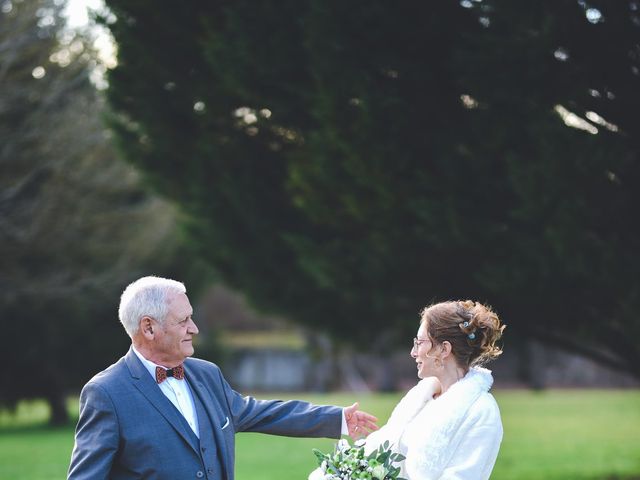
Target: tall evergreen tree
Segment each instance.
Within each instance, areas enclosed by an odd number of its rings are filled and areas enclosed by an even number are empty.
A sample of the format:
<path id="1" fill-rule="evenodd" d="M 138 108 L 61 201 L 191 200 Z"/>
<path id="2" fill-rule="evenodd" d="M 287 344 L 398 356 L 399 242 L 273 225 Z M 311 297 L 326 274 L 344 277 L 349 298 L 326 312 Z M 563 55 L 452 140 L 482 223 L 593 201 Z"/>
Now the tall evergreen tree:
<path id="1" fill-rule="evenodd" d="M 637 260 L 628 258 L 637 250 L 637 230 L 626 221 L 638 196 L 633 186 L 638 174 L 636 124 L 638 49 L 637 3 L 633 1 L 595 6 L 569 0 L 536 2 L 491 0 L 429 3 L 342 2 L 330 1 L 286 2 L 252 1 L 193 3 L 188 6 L 112 0 L 107 2 L 118 20 L 111 28 L 119 47 L 119 65 L 110 76 L 109 98 L 117 113 L 112 122 L 127 157 L 146 171 L 152 183 L 181 205 L 190 217 L 191 241 L 228 282 L 246 292 L 257 304 L 285 312 L 300 321 L 330 331 L 337 339 L 372 346 L 405 338 L 415 329 L 418 309 L 433 299 L 472 297 L 491 302 L 503 312 L 515 337 L 537 335 L 637 374 L 638 347 L 630 340 L 640 324 L 631 313 L 638 305 Z M 599 128 L 597 136 L 566 127 L 570 112 L 582 117 L 584 128 Z"/>
<path id="2" fill-rule="evenodd" d="M 86 39 L 65 29 L 60 2 L 44 0 L 3 2 L 0 20 L 0 164 L 3 173 L 0 182 L 0 299 L 5 358 L 4 381 L 12 387 L 0 390 L 0 405 L 11 406 L 23 398 L 45 398 L 51 406 L 53 424 L 67 421 L 66 396 L 115 359 L 120 345 L 123 352 L 126 347 L 126 336 L 118 323 L 116 314 L 118 295 L 122 288 L 154 260 L 154 272 L 161 272 L 171 255 L 175 239 L 174 213 L 168 205 L 144 192 L 133 169 L 116 158 L 101 119 L 105 104 L 88 77 L 95 55 Z"/>

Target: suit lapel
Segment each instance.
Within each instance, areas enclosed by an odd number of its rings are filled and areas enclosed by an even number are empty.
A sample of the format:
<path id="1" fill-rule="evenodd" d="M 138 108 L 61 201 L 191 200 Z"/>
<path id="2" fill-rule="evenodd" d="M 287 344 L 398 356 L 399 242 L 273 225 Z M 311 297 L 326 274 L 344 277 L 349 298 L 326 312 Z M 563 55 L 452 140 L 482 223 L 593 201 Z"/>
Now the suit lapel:
<path id="1" fill-rule="evenodd" d="M 223 412 L 216 409 L 213 400 L 215 397 L 213 393 L 207 389 L 203 383 L 196 380 L 197 375 L 190 375 L 194 367 L 185 361 L 185 370 L 187 378 L 192 380 L 189 382 L 194 394 L 198 397 L 210 420 L 216 444 L 219 450 L 223 472 L 223 478 L 231 478 L 228 473 L 233 470 L 233 466 L 229 463 L 231 458 L 229 455 L 228 446 L 221 429 L 225 421 L 231 421 L 225 417 Z M 233 428 L 230 424 L 227 428 Z"/>
<path id="2" fill-rule="evenodd" d="M 148 372 L 132 350 L 130 349 L 125 358 L 126 363 L 131 375 L 133 384 L 147 399 L 152 405 L 171 425 L 182 438 L 198 453 L 199 447 L 194 442 L 193 435 L 186 431 L 185 423 L 180 418 L 180 414 L 168 398 L 164 395 Z"/>

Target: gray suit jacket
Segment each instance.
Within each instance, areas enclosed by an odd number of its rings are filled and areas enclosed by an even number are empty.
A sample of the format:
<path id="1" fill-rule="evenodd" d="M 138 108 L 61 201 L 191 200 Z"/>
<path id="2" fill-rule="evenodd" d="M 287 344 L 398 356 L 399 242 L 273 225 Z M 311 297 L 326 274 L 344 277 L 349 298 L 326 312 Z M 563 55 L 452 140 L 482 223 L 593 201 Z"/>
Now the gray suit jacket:
<path id="1" fill-rule="evenodd" d="M 213 470 L 205 468 L 214 463 L 218 465 L 216 478 L 234 480 L 235 433 L 245 431 L 290 436 L 340 438 L 342 408 L 327 406 L 317 406 L 298 401 L 263 401 L 240 395 L 229 386 L 216 365 L 206 361 L 190 358 L 185 361 L 185 376 L 193 394 L 203 407 L 199 416 L 200 440 L 193 434 L 180 413 L 161 391 L 133 351 L 129 350 L 127 355 L 89 381 L 83 389 L 80 398 L 80 416 L 76 430 L 75 442 L 68 474 L 69 480 L 134 479 L 176 480 L 213 477 Z M 209 444 L 214 447 L 206 450 L 204 444 Z"/>

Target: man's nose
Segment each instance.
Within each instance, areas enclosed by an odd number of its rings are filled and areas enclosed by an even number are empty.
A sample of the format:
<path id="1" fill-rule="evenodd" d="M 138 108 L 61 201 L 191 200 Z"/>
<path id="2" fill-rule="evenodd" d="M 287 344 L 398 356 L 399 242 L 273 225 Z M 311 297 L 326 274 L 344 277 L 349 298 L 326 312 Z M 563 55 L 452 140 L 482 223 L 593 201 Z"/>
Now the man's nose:
<path id="1" fill-rule="evenodd" d="M 194 334 L 198 334 L 199 332 L 199 330 L 196 324 L 192 318 L 190 321 L 189 332 L 189 333 Z"/>

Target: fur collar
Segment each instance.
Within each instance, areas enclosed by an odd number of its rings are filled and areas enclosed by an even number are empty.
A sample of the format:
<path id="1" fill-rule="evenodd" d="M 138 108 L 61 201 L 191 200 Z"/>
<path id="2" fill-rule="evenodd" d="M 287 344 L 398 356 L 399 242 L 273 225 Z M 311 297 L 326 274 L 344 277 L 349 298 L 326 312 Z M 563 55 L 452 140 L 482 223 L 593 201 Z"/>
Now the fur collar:
<path id="1" fill-rule="evenodd" d="M 484 392 L 488 392 L 493 383 L 493 378 L 489 370 L 477 367 L 471 369 L 464 378 L 452 385 L 445 393 L 426 405 L 406 428 L 404 442 L 409 445 L 415 445 L 420 452 L 429 452 L 425 455 L 420 455 L 416 462 L 410 462 L 422 471 L 438 471 L 445 467 L 451 456 L 452 452 L 449 446 L 458 431 L 470 408 Z M 407 464 L 408 472 L 413 469 Z"/>
<path id="2" fill-rule="evenodd" d="M 488 392 L 494 382 L 490 371 L 484 368 L 474 367 L 460 380 L 454 384 L 443 394 L 434 400 L 433 395 L 437 387 L 432 377 L 424 379 L 408 392 L 395 408 L 387 424 L 367 438 L 365 449 L 369 453 L 386 441 L 397 446 L 401 443 L 417 454 L 407 459 L 408 464 L 403 466 L 403 472 L 411 478 L 430 478 L 418 473 L 411 476 L 411 472 L 439 472 L 445 467 L 452 454 L 450 443 L 459 429 L 469 409 L 483 393 Z"/>

